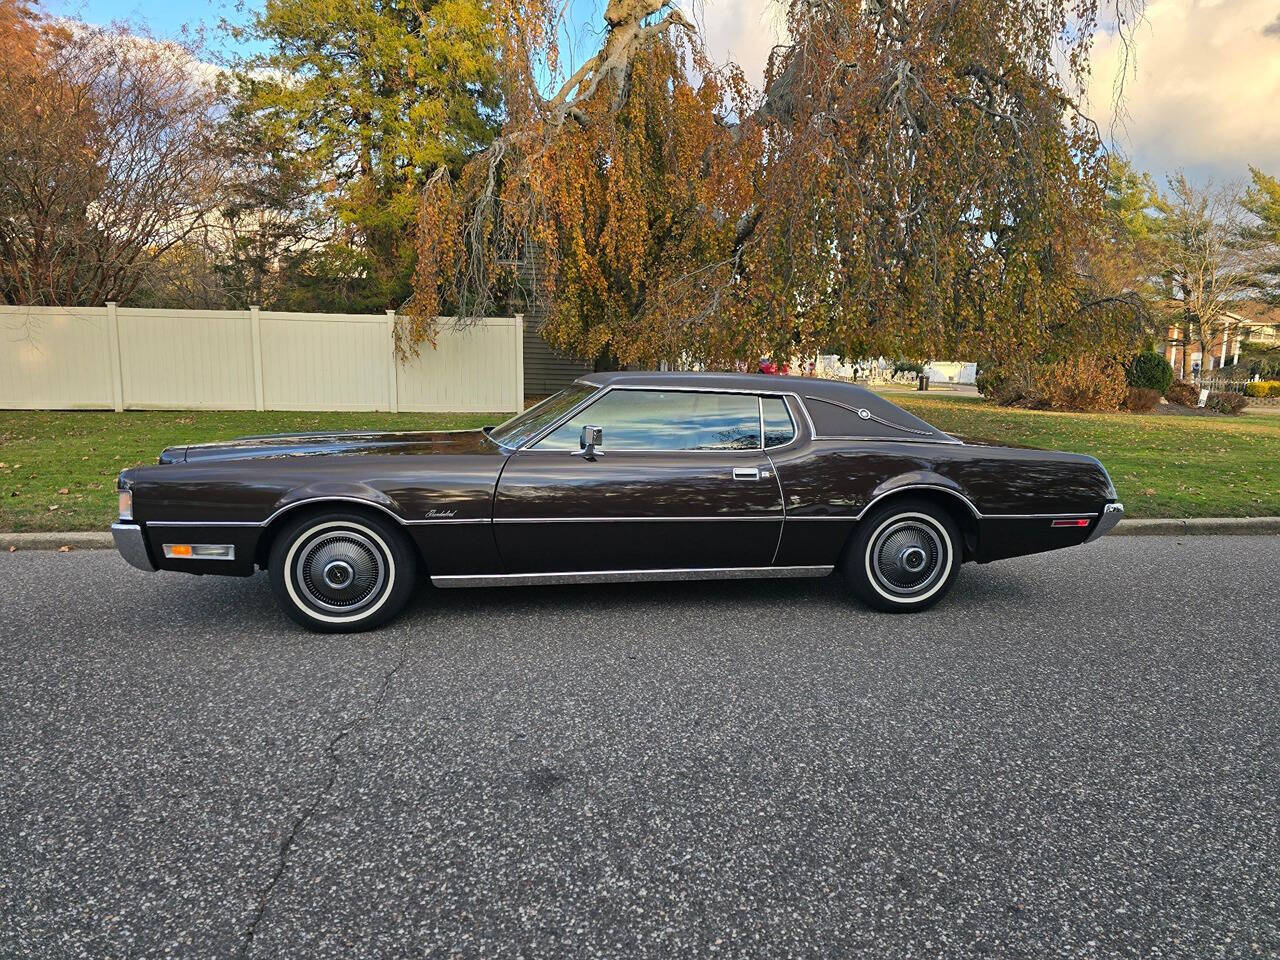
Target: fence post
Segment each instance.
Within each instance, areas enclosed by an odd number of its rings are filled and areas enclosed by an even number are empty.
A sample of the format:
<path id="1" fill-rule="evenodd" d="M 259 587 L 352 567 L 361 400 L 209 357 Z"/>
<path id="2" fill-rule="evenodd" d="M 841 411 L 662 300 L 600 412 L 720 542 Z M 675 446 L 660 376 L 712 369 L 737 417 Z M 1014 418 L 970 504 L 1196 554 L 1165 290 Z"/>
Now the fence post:
<path id="1" fill-rule="evenodd" d="M 395 309 L 386 309 L 389 341 L 389 366 L 387 376 L 387 381 L 389 393 L 389 402 L 388 409 L 394 413 L 399 413 L 398 388 L 398 369 L 399 365 L 396 354 L 395 341 L 397 319 Z"/>
<path id="2" fill-rule="evenodd" d="M 109 353 L 110 373 L 112 388 L 113 409 L 117 412 L 122 412 L 124 408 L 122 361 L 117 308 L 117 303 L 113 301 L 106 303 L 106 313 Z"/>
<path id="3" fill-rule="evenodd" d="M 519 414 L 524 408 L 524 397 L 525 393 L 523 347 L 524 335 L 523 322 L 524 314 L 518 313 L 514 317 L 515 347 L 515 384 L 514 411 Z"/>
<path id="4" fill-rule="evenodd" d="M 260 308 L 256 305 L 251 305 L 250 310 L 253 373 L 254 379 L 255 410 L 262 412 L 265 408 L 264 395 Z"/>

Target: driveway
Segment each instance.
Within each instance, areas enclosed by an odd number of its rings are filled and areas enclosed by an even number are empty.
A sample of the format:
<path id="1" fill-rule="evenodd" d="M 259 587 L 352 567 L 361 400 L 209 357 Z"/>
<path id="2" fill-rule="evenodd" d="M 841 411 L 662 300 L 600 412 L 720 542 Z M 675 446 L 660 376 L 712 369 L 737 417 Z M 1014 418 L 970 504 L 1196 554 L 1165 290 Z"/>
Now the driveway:
<path id="1" fill-rule="evenodd" d="M 346 638 L 306 635 L 279 614 L 264 581 L 140 574 L 109 553 L 0 555 L 0 957 L 107 957 L 1273 957 L 1280 954 L 1279 537 L 1117 538 L 1070 551 L 964 570 L 954 594 L 933 612 L 903 618 L 865 612 L 832 580 L 424 592 L 411 614 L 383 632 Z"/>

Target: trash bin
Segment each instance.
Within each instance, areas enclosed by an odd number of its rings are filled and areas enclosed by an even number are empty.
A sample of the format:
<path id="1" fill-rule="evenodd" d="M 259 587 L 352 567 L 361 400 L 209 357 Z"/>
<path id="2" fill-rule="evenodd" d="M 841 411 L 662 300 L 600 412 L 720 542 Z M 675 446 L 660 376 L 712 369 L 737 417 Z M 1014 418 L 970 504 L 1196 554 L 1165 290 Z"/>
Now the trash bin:
<path id="1" fill-rule="evenodd" d="M 926 391 L 929 389 L 930 379 L 927 375 L 922 373 L 918 375 L 918 391 Z"/>

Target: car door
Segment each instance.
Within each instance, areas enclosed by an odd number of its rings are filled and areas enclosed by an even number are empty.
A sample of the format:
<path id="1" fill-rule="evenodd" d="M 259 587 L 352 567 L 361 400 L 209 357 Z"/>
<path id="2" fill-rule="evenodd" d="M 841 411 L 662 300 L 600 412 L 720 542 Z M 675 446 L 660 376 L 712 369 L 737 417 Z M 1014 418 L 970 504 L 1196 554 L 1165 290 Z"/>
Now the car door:
<path id="1" fill-rule="evenodd" d="M 783 520 L 782 490 L 761 442 L 760 398 L 754 394 L 723 391 L 616 387 L 605 390 L 592 404 L 509 458 L 495 492 L 494 531 L 506 571 L 512 573 L 765 567 L 773 562 Z M 604 440 L 593 453 L 582 449 L 583 426 L 601 427 Z"/>

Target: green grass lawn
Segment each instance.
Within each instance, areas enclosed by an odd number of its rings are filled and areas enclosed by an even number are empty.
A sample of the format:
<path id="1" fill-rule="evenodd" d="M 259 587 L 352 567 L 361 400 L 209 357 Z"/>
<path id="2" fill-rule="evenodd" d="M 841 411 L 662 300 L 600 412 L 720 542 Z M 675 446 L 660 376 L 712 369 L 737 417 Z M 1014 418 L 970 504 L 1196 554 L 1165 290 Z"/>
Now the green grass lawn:
<path id="1" fill-rule="evenodd" d="M 499 423 L 510 414 L 270 412 L 235 411 L 219 412 L 174 411 L 152 412 L 64 412 L 0 411 L 0 531 L 70 531 L 108 528 L 117 512 L 116 476 L 129 465 L 154 464 L 159 453 L 166 446 L 226 439 L 253 434 L 330 430 L 467 428 Z"/>
<path id="2" fill-rule="evenodd" d="M 981 400 L 894 394 L 891 399 L 947 432 L 1092 454 L 1107 466 L 1131 517 L 1255 516 L 1280 514 L 1280 417 L 1249 413 L 1237 418 L 1216 418 L 1052 413 L 995 407 Z M 115 475 L 127 466 L 152 463 L 162 447 L 252 434 L 333 429 L 440 429 L 473 427 L 506 419 L 504 414 L 424 414 L 260 412 L 52 412 L 0 411 L 0 531 L 64 531 L 106 528 L 115 517 Z"/>

